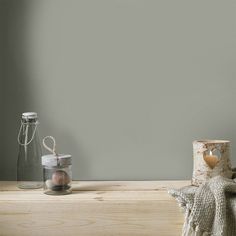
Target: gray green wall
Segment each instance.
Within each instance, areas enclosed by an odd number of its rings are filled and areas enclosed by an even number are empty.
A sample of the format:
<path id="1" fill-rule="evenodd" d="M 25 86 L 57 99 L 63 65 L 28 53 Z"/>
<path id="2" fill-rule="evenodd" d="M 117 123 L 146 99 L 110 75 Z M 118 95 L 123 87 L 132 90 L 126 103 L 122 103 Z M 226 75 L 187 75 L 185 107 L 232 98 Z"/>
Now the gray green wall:
<path id="1" fill-rule="evenodd" d="M 192 140 L 205 138 L 228 139 L 232 141 L 232 161 L 236 165 L 236 82 L 235 78 L 236 72 L 236 2 L 228 0 L 191 1 L 187 0 L 158 1 L 144 0 L 43 0 L 37 1 L 11 0 L 7 2 L 8 8 L 5 22 L 7 29 L 6 58 L 6 76 L 4 82 L 4 105 L 2 110 L 3 118 L 4 148 L 2 154 L 0 179 L 14 179 L 17 153 L 17 144 L 16 140 L 21 111 L 37 111 L 39 115 L 41 136 L 52 135 L 56 137 L 59 152 L 69 153 L 73 154 L 73 179 L 113 180 L 190 179 L 192 171 Z"/>
<path id="2" fill-rule="evenodd" d="M 3 153 L 3 115 L 4 117 L 3 108 L 4 105 L 3 100 L 4 99 L 3 92 L 3 85 L 4 75 L 5 59 L 4 61 L 5 56 L 5 52 L 4 48 L 6 31 L 5 31 L 6 29 L 4 25 L 6 15 L 5 14 L 6 9 L 5 8 L 5 2 L 1 0 L 0 1 L 0 111 L 1 109 L 0 116 L 0 122 L 1 126 L 0 135 L 0 147 L 1 157 Z M 0 165 L 0 173 L 2 173 L 3 167 L 4 166 Z M 2 156 L 1 159 L 3 158 Z"/>

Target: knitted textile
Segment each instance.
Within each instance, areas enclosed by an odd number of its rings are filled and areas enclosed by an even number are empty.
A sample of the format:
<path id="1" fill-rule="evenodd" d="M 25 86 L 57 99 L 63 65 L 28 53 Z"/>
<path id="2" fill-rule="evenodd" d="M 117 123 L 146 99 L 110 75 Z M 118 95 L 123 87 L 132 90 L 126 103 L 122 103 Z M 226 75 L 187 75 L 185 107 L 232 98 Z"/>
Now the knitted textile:
<path id="1" fill-rule="evenodd" d="M 216 176 L 200 186 L 200 187 L 191 186 L 187 186 L 179 189 L 170 189 L 168 192 L 179 202 L 180 206 L 184 209 L 185 213 L 185 221 L 182 234 L 184 236 L 236 236 L 236 179 L 228 179 L 220 176 Z"/>

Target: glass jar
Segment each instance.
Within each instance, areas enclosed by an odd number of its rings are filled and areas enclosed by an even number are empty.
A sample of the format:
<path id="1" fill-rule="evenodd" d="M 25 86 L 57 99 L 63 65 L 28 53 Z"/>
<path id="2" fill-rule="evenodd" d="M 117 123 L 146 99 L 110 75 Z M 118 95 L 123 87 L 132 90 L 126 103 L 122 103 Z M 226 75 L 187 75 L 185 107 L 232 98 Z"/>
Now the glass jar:
<path id="1" fill-rule="evenodd" d="M 39 125 L 37 113 L 33 112 L 27 112 L 22 114 L 20 130 L 19 129 L 18 139 L 19 149 L 17 161 L 17 187 L 25 189 L 30 189 L 41 188 L 43 185 L 43 172 L 40 159 L 41 159 L 41 147 L 38 134 L 38 125 Z"/>
<path id="2" fill-rule="evenodd" d="M 72 175 L 72 159 L 71 155 L 57 154 L 59 155 L 50 154 L 42 156 L 43 173 L 44 185 L 44 193 L 50 195 L 61 195 L 70 194 L 72 191 L 71 187 Z"/>

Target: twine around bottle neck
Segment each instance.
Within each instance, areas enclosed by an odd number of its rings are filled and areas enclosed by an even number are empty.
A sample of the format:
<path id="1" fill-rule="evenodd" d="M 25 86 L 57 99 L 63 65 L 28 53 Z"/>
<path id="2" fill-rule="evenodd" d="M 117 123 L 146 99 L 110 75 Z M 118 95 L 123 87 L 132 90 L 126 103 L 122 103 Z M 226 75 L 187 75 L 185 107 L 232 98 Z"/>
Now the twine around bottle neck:
<path id="1" fill-rule="evenodd" d="M 32 123 L 28 122 L 30 121 L 23 122 L 21 119 L 21 124 L 18 134 L 17 141 L 18 139 L 18 144 L 22 146 L 26 146 L 30 144 L 33 140 L 35 136 L 37 128 L 37 127 L 39 123 L 40 122 L 36 121 Z M 28 133 L 29 125 L 31 125 L 31 124 L 35 125 L 32 135 L 32 136 L 28 142 Z M 23 135 L 25 135 L 25 142 L 23 143 L 21 142 L 20 137 L 22 131 L 23 131 Z M 22 128 L 25 126 L 25 129 Z"/>

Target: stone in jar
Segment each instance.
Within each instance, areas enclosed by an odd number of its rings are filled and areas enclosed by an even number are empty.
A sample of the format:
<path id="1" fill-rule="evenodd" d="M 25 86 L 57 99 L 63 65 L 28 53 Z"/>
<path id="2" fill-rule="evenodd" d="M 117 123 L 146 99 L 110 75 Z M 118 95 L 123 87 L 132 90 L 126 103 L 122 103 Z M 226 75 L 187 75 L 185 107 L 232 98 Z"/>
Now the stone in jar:
<path id="1" fill-rule="evenodd" d="M 69 175 L 64 171 L 62 170 L 58 170 L 54 172 L 52 176 L 52 181 L 53 185 L 66 185 L 70 183 L 70 179 Z"/>

